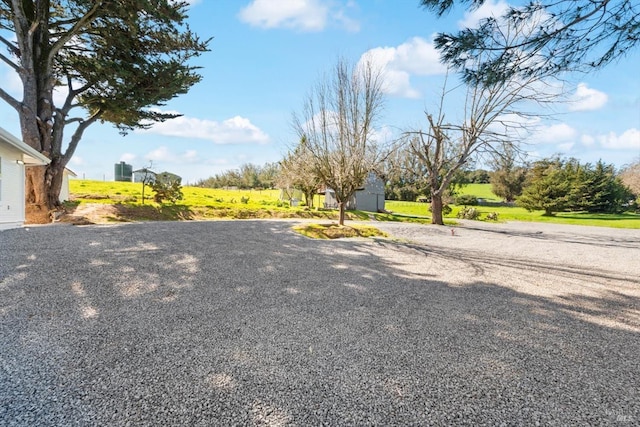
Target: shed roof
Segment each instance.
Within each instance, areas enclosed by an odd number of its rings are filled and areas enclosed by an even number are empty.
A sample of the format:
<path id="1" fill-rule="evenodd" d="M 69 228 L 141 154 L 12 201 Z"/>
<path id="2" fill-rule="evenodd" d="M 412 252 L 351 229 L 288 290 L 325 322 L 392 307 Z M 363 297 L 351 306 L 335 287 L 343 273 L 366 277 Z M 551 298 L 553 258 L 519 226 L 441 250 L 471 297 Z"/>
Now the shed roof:
<path id="1" fill-rule="evenodd" d="M 0 126 L 0 141 L 5 143 L 15 148 L 24 154 L 24 160 L 26 164 L 35 165 L 42 165 L 49 164 L 51 160 L 33 148 L 17 138 Z"/>

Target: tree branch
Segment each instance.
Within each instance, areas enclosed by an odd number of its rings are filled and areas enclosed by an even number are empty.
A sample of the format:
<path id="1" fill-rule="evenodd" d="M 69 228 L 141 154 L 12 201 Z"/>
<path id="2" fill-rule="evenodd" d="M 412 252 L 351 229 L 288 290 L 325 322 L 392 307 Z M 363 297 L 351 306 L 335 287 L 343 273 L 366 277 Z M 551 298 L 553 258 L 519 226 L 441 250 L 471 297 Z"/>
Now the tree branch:
<path id="1" fill-rule="evenodd" d="M 103 0 L 96 0 L 92 8 L 79 19 L 77 21 L 72 28 L 65 33 L 52 45 L 47 58 L 47 63 L 51 64 L 55 56 L 64 45 L 76 35 L 80 32 L 80 30 L 93 21 L 97 16 L 97 12 L 103 4 Z"/>
<path id="2" fill-rule="evenodd" d="M 20 113 L 22 109 L 22 104 L 8 93 L 0 87 L 0 99 L 4 100 L 6 102 Z"/>
<path id="3" fill-rule="evenodd" d="M 88 119 L 81 121 L 77 128 L 72 136 L 68 146 L 65 152 L 62 156 L 65 164 L 71 159 L 84 132 L 87 128 L 98 120 L 102 116 L 103 112 L 100 108 L 92 115 Z"/>
<path id="4" fill-rule="evenodd" d="M 18 47 L 12 42 L 5 38 L 0 35 L 0 41 L 4 43 L 7 47 L 9 51 L 13 54 L 17 56 L 20 56 L 20 51 Z"/>
<path id="5" fill-rule="evenodd" d="M 21 71 L 20 70 L 20 67 L 14 63 L 11 59 L 0 53 L 0 59 L 12 68 L 17 72 Z"/>

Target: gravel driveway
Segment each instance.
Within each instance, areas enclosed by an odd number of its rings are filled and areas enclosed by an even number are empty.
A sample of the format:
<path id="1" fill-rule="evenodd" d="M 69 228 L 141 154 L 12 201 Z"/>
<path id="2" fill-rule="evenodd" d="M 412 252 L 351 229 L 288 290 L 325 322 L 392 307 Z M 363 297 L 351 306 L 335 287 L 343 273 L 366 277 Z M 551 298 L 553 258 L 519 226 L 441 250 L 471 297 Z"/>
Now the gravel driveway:
<path id="1" fill-rule="evenodd" d="M 532 224 L 498 224 L 470 223 L 454 228 L 407 224 L 377 223 L 398 239 L 315 241 L 293 234 L 290 221 L 221 221 L 205 222 L 148 223 L 79 227 L 59 225 L 0 231 L 0 426 L 248 425 L 598 425 L 639 425 L 640 409 L 640 231 Z"/>

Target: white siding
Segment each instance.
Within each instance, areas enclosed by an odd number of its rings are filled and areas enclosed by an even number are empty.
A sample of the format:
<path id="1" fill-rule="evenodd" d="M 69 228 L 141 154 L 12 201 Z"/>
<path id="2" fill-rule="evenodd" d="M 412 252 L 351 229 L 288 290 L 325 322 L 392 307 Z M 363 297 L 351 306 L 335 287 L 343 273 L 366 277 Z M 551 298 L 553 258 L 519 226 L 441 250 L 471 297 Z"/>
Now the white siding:
<path id="1" fill-rule="evenodd" d="M 24 165 L 17 162 L 22 159 L 22 153 L 7 146 L 0 143 L 0 159 L 1 163 L 0 192 L 0 229 L 12 228 L 21 226 L 24 222 L 25 199 L 24 192 Z"/>
<path id="2" fill-rule="evenodd" d="M 63 179 L 61 189 L 59 196 L 59 201 L 61 202 L 68 201 L 70 196 L 69 183 L 69 173 L 65 170 L 63 173 Z"/>

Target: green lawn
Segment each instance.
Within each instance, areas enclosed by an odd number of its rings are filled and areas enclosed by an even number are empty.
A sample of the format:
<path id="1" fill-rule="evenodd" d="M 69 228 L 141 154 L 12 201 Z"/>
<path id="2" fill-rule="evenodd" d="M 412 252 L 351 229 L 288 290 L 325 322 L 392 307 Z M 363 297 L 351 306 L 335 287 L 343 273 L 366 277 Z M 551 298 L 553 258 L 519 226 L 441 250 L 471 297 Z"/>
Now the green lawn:
<path id="1" fill-rule="evenodd" d="M 520 221 L 583 225 L 602 226 L 607 227 L 640 229 L 640 214 L 631 213 L 617 214 L 597 214 L 574 212 L 559 213 L 552 217 L 543 216 L 541 211 L 528 212 L 526 209 L 518 207 L 491 207 L 475 206 L 481 213 L 481 220 L 486 218 L 488 213 L 497 212 L 499 216 L 499 221 Z M 431 215 L 428 209 L 429 205 L 426 203 L 393 201 L 386 201 L 386 209 L 394 213 L 406 215 L 427 217 Z M 446 217 L 450 218 L 456 218 L 457 213 L 464 207 L 454 205 L 452 213 Z"/>
<path id="2" fill-rule="evenodd" d="M 468 184 L 456 190 L 458 195 L 473 195 L 491 202 L 502 202 L 501 198 L 497 196 L 493 193 L 491 188 L 491 184 Z"/>

